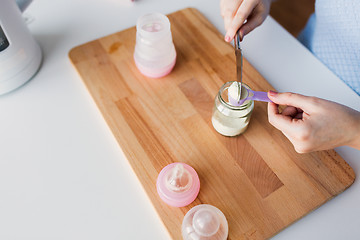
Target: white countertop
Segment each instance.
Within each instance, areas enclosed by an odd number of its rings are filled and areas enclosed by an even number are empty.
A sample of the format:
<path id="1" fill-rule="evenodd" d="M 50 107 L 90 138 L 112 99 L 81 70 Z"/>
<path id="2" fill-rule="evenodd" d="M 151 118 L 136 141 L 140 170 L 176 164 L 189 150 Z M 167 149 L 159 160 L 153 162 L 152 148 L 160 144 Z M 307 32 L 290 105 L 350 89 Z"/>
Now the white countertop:
<path id="1" fill-rule="evenodd" d="M 68 59 L 68 52 L 73 47 L 97 38 L 134 26 L 138 17 L 149 12 L 160 12 L 166 14 L 187 7 L 194 7 L 200 10 L 220 32 L 224 33 L 223 24 L 219 11 L 219 2 L 204 0 L 140 0 L 134 4 L 127 0 L 65 0 L 59 1 L 35 0 L 24 14 L 34 20 L 29 23 L 29 28 L 43 49 L 44 61 L 39 73 L 27 84 L 15 91 L 0 97 L 0 240 L 37 239 L 169 239 L 166 230 L 125 158 L 120 148 L 82 81 Z M 360 98 L 318 61 L 274 20 L 270 16 L 262 26 L 245 38 L 243 46 L 245 56 L 266 79 L 279 91 L 292 91 L 334 100 L 360 110 Z M 360 184 L 356 181 L 349 189 L 272 238 L 280 240 L 327 239 L 360 239 Z M 360 151 L 345 147 L 335 149 L 351 165 L 357 176 L 360 172 Z"/>

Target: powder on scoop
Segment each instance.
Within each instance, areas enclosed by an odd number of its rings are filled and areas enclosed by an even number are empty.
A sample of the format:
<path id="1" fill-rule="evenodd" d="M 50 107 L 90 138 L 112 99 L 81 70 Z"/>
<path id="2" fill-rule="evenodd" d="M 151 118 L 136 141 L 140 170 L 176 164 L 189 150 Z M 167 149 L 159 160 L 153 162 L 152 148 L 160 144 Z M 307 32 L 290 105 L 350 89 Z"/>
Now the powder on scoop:
<path id="1" fill-rule="evenodd" d="M 228 89 L 228 98 L 229 103 L 239 102 L 241 100 L 247 97 L 248 96 L 248 92 L 246 88 L 243 86 L 241 86 L 241 97 L 239 94 L 240 87 L 240 83 L 238 82 L 233 82 Z M 232 105 L 234 105 L 233 103 Z"/>

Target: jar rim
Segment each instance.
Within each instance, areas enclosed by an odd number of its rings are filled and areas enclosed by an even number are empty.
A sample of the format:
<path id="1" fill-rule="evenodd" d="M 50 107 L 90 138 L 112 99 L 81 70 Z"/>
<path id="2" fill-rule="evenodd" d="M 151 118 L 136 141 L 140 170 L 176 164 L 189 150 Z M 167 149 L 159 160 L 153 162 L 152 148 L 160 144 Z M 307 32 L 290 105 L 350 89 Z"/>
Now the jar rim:
<path id="1" fill-rule="evenodd" d="M 218 93 L 218 97 L 220 102 L 232 110 L 242 110 L 247 108 L 250 107 L 253 102 L 253 100 L 251 100 L 245 101 L 244 105 L 236 106 L 230 104 L 225 100 L 224 100 L 222 96 L 222 92 L 230 87 L 230 85 L 237 81 L 230 81 L 225 83 L 221 86 L 221 87 Z M 242 86 L 243 86 L 246 88 L 251 90 L 251 89 L 247 84 L 243 83 L 242 82 Z"/>

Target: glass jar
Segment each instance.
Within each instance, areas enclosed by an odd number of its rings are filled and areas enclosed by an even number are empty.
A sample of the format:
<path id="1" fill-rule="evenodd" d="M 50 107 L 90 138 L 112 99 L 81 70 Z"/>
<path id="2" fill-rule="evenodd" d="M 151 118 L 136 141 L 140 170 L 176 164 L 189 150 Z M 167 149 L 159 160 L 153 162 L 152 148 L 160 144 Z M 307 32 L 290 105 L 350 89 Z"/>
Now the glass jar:
<path id="1" fill-rule="evenodd" d="M 136 35 L 136 42 L 134 56 L 135 63 L 140 72 L 144 75 L 153 78 L 160 78 L 170 73 L 175 65 L 176 59 L 176 53 L 172 38 L 169 19 L 165 15 L 158 13 L 153 13 L 142 16 L 138 19 L 136 27 L 137 30 Z"/>
<path id="2" fill-rule="evenodd" d="M 240 106 L 236 106 L 230 103 L 231 99 L 232 98 L 228 95 L 229 91 L 229 87 L 235 82 L 226 82 L 220 89 L 216 97 L 212 115 L 212 122 L 213 126 L 217 132 L 225 136 L 236 136 L 243 133 L 247 129 L 254 106 L 254 101 L 250 100 L 245 100 Z M 242 92 L 247 90 L 251 88 L 243 83 L 242 86 Z M 247 94 L 240 94 L 243 96 L 247 96 Z"/>

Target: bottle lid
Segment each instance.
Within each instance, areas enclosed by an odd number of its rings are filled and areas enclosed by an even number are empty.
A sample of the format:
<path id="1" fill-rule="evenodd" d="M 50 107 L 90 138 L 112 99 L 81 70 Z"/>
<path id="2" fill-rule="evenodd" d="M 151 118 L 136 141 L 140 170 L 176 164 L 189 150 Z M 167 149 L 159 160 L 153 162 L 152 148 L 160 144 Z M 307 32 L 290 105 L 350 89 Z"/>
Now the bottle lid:
<path id="1" fill-rule="evenodd" d="M 163 168 L 160 173 L 157 179 L 157 190 L 160 197 L 164 202 L 171 206 L 178 207 L 182 207 L 187 205 L 194 201 L 197 196 L 199 192 L 200 186 L 200 181 L 198 176 L 195 170 L 190 166 L 184 163 L 172 163 Z"/>
<path id="2" fill-rule="evenodd" d="M 151 13 L 142 16 L 138 19 L 136 27 L 136 42 L 134 54 L 134 61 L 139 71 L 144 75 L 151 78 L 160 78 L 169 74 L 172 70 L 176 62 L 176 54 L 175 47 L 173 43 L 169 19 L 165 15 L 158 13 Z"/>
<path id="3" fill-rule="evenodd" d="M 156 40 L 161 39 L 164 35 L 169 34 L 170 34 L 170 22 L 168 18 L 164 15 L 160 13 L 150 13 L 140 17 L 137 21 L 136 28 L 138 33 L 142 35 L 142 36 L 146 36 L 147 40 Z"/>
<path id="4" fill-rule="evenodd" d="M 201 240 L 226 240 L 228 236 L 228 224 L 226 218 L 222 212 L 217 208 L 211 205 L 206 204 L 202 204 L 194 207 L 187 212 L 183 220 L 182 227 L 182 233 L 183 239 L 188 240 L 194 239 Z"/>

